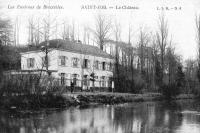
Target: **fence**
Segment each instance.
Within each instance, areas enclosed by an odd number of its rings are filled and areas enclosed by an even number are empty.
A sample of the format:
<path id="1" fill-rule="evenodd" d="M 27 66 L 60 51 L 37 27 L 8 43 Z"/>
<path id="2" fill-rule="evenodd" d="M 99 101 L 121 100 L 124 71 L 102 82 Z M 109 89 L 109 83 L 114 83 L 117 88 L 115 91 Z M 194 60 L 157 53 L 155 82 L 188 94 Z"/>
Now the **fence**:
<path id="1" fill-rule="evenodd" d="M 3 77 L 5 78 L 1 81 L 0 86 L 0 93 L 15 93 L 19 94 L 30 93 L 36 93 L 45 91 L 58 92 L 58 91 L 61 92 L 70 91 L 71 86 L 71 82 L 75 83 L 74 84 L 74 91 L 111 91 L 112 82 L 109 80 L 97 80 L 93 82 L 89 79 L 79 80 L 81 79 L 75 79 L 59 78 L 49 77 L 45 76 L 41 77 L 35 74 L 27 74 L 25 75 L 7 75 Z"/>

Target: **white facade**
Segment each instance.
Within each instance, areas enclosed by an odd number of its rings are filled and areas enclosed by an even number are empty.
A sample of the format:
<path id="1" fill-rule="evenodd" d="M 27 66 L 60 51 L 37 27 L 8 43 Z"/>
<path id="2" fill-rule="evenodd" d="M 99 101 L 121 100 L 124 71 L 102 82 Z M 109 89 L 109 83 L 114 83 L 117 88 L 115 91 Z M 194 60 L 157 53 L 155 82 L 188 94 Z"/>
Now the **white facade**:
<path id="1" fill-rule="evenodd" d="M 70 83 L 74 81 L 75 78 L 76 85 L 85 88 L 93 86 L 91 80 L 90 82 L 91 74 L 92 73 L 94 73 L 95 77 L 94 87 L 111 87 L 111 85 L 110 78 L 113 77 L 113 67 L 114 61 L 112 58 L 93 55 L 87 54 L 80 54 L 82 53 L 67 50 L 54 48 L 49 50 L 48 57 L 48 70 L 52 70 L 53 71 L 52 76 L 59 80 L 60 84 L 70 86 Z M 46 53 L 38 49 L 38 51 L 32 51 L 21 53 L 21 69 L 24 70 L 37 70 L 44 69 L 45 71 L 46 67 L 44 61 Z"/>

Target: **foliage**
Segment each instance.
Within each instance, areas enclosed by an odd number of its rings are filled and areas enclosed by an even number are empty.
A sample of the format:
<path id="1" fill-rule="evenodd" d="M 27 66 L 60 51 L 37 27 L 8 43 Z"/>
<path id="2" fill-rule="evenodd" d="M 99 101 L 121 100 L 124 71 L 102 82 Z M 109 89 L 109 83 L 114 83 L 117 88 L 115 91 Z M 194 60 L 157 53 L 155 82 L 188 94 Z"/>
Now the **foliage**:
<path id="1" fill-rule="evenodd" d="M 161 90 L 163 95 L 166 99 L 170 99 L 178 95 L 179 93 L 179 91 L 175 83 L 171 84 L 168 84 L 170 85 L 164 84 L 161 86 L 162 90 Z"/>
<path id="2" fill-rule="evenodd" d="M 183 72 L 182 67 L 180 64 L 177 68 L 176 75 L 176 85 L 178 89 L 179 87 L 179 89 L 184 87 L 185 85 L 185 74 Z"/>
<path id="3" fill-rule="evenodd" d="M 168 99 L 172 98 L 176 96 L 181 93 L 181 89 L 182 91 L 185 86 L 185 74 L 183 73 L 182 66 L 180 65 L 178 65 L 176 72 L 176 77 L 175 82 L 168 84 L 163 84 L 161 88 L 162 94 Z"/>
<path id="4" fill-rule="evenodd" d="M 198 65 L 197 72 L 197 77 L 200 84 L 200 62 Z"/>
<path id="5" fill-rule="evenodd" d="M 155 63 L 155 80 L 157 85 L 160 86 L 162 85 L 162 71 L 161 66 L 159 60 L 156 60 Z"/>

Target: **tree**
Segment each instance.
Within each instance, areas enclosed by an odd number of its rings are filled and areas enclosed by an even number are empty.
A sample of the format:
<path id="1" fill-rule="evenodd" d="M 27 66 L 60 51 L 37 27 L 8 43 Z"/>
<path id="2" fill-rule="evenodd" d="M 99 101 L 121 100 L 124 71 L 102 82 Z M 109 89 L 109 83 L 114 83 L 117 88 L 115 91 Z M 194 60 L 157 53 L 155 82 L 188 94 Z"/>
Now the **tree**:
<path id="1" fill-rule="evenodd" d="M 63 29 L 61 30 L 63 30 L 61 34 L 62 39 L 65 40 L 69 40 L 69 38 L 70 32 L 69 34 L 70 30 L 70 27 L 67 21 L 68 20 L 64 20 L 63 25 Z"/>
<path id="2" fill-rule="evenodd" d="M 155 81 L 158 86 L 161 87 L 162 83 L 162 71 L 160 63 L 157 57 L 155 60 Z"/>
<path id="3" fill-rule="evenodd" d="M 141 28 L 140 27 L 139 41 L 138 46 L 139 44 L 138 48 L 139 52 L 140 66 L 140 72 L 142 76 L 146 76 L 144 75 L 145 73 L 144 67 L 145 65 L 145 61 L 147 57 L 148 53 L 147 44 L 148 46 L 149 40 L 148 33 L 143 30 L 145 29 Z"/>
<path id="4" fill-rule="evenodd" d="M 175 78 L 175 74 L 178 62 L 178 56 L 174 53 L 175 49 L 176 48 L 174 48 L 170 45 L 167 49 L 165 59 L 166 57 L 166 66 L 168 73 L 168 84 L 172 84 L 174 82 Z"/>
<path id="5" fill-rule="evenodd" d="M 5 46 L 10 43 L 10 36 L 8 36 L 8 33 L 11 27 L 10 25 L 10 21 L 9 20 L 5 20 L 0 18 L 0 78 L 1 76 L 1 75 L 4 69 L 5 69 L 5 65 L 8 66 L 6 65 L 10 63 L 8 61 L 6 57 L 5 59 L 5 55 L 7 58 L 7 48 Z"/>
<path id="6" fill-rule="evenodd" d="M 196 66 L 196 60 L 191 59 L 187 59 L 185 62 L 186 65 L 185 70 L 185 77 L 187 88 L 186 88 L 188 92 L 192 92 L 190 91 L 194 90 L 196 81 L 197 80 L 199 79 L 195 77 L 197 77 L 196 73 L 198 66 Z"/>
<path id="7" fill-rule="evenodd" d="M 108 39 L 110 30 L 111 30 L 111 21 L 107 18 L 101 14 L 100 14 L 96 17 L 95 22 L 95 30 L 93 30 L 94 35 L 95 39 L 101 50 L 103 50 L 103 48 L 105 41 L 106 40 Z"/>
<path id="8" fill-rule="evenodd" d="M 160 52 L 161 68 L 161 78 L 163 81 L 164 72 L 164 68 L 165 70 L 164 65 L 165 67 L 164 61 L 165 61 L 164 59 L 165 55 L 166 47 L 168 43 L 168 24 L 166 19 L 164 15 L 163 13 L 160 17 L 159 15 L 158 30 L 156 33 L 156 40 L 159 47 Z"/>
<path id="9" fill-rule="evenodd" d="M 29 45 L 35 45 L 35 41 L 34 43 L 35 38 L 34 34 L 36 26 L 34 22 L 33 17 L 31 17 L 31 19 L 30 17 L 28 21 L 29 27 L 28 25 L 29 32 L 28 36 L 29 34 L 28 41 Z"/>
<path id="10" fill-rule="evenodd" d="M 118 48 L 119 50 L 118 43 L 121 37 L 121 27 L 120 22 L 119 24 L 116 20 L 113 28 L 113 31 L 115 39 L 115 72 L 114 70 L 115 76 L 115 81 L 116 79 L 115 84 L 115 85 L 117 89 L 120 88 L 120 78 L 119 63 L 119 55 Z"/>
<path id="11" fill-rule="evenodd" d="M 18 16 L 15 21 L 14 28 L 14 36 L 13 40 L 14 42 L 14 46 L 20 45 L 19 44 L 19 30 L 20 24 L 18 18 Z"/>
<path id="12" fill-rule="evenodd" d="M 11 28 L 12 28 L 10 24 L 10 21 L 9 20 L 1 19 L 0 17 L 0 45 L 7 45 L 11 43 L 10 32 Z"/>
<path id="13" fill-rule="evenodd" d="M 88 44 L 89 46 L 90 40 L 90 32 L 89 27 L 85 26 L 84 25 L 83 34 L 83 42 L 84 44 Z"/>
<path id="14" fill-rule="evenodd" d="M 198 64 L 197 77 L 199 81 L 200 84 L 200 15 L 196 15 L 196 20 L 195 18 L 196 26 L 196 37 L 198 49 Z"/>
<path id="15" fill-rule="evenodd" d="M 179 64 L 176 71 L 176 93 L 179 93 L 181 88 L 184 87 L 185 83 L 185 74 L 183 73 L 182 66 L 183 65 Z"/>
<path id="16" fill-rule="evenodd" d="M 75 21 L 73 20 L 71 25 L 70 28 L 70 35 L 71 41 L 75 41 Z"/>

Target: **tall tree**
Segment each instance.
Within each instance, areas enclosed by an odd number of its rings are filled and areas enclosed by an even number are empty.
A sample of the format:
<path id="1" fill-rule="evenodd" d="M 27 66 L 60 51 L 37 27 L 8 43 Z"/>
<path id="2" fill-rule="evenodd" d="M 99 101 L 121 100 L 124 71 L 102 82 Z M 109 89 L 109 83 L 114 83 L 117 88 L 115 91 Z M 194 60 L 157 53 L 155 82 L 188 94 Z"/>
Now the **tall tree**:
<path id="1" fill-rule="evenodd" d="M 185 74 L 183 73 L 182 66 L 181 64 L 178 64 L 176 72 L 176 88 L 177 90 L 175 91 L 180 92 L 180 89 L 185 86 Z"/>
<path id="2" fill-rule="evenodd" d="M 166 49 L 168 42 L 168 26 L 167 19 L 166 19 L 164 14 L 163 14 L 159 16 L 158 27 L 158 31 L 156 33 L 156 37 L 157 43 L 159 47 L 160 54 L 161 66 L 161 78 L 163 81 L 164 72 L 164 68 L 165 70 L 164 65 L 165 67 L 164 62 L 166 60 L 164 60 Z"/>
<path id="3" fill-rule="evenodd" d="M 11 43 L 10 34 L 11 27 L 10 22 L 9 20 L 5 20 L 0 18 L 0 45 L 7 45 Z"/>
<path id="4" fill-rule="evenodd" d="M 142 28 L 140 28 L 139 40 L 138 47 L 139 56 L 140 62 L 140 73 L 144 76 L 145 71 L 144 69 L 145 63 L 146 58 L 147 60 L 148 51 L 147 46 L 149 42 L 149 37 L 147 32 Z"/>
<path id="5" fill-rule="evenodd" d="M 178 62 L 178 57 L 175 53 L 174 50 L 175 52 L 175 48 L 170 45 L 167 49 L 166 52 L 166 57 L 165 55 L 166 61 L 166 67 L 168 71 L 168 83 L 171 84 L 174 82 L 175 78 L 175 74 Z"/>
<path id="6" fill-rule="evenodd" d="M 121 38 L 121 24 L 119 22 L 115 21 L 113 28 L 113 30 L 115 41 L 116 42 L 115 45 L 115 78 L 116 82 L 115 80 L 115 85 L 117 89 L 120 88 L 120 77 L 119 62 L 119 53 L 118 48 L 119 50 L 119 44 L 118 44 Z"/>
<path id="7" fill-rule="evenodd" d="M 198 65 L 197 76 L 200 83 L 200 15 L 196 15 L 196 20 L 195 18 L 196 26 L 196 37 L 198 49 Z"/>
<path id="8" fill-rule="evenodd" d="M 65 40 L 69 40 L 69 38 L 70 32 L 69 34 L 70 30 L 70 27 L 67 20 L 64 20 L 63 23 L 63 28 L 61 32 L 62 32 L 61 35 L 62 39 Z"/>
<path id="9" fill-rule="evenodd" d="M 71 25 L 70 28 L 70 35 L 71 41 L 75 41 L 75 21 L 73 20 Z"/>
<path id="10" fill-rule="evenodd" d="M 95 29 L 93 31 L 95 39 L 101 50 L 103 50 L 103 47 L 106 39 L 108 39 L 110 30 L 111 30 L 111 23 L 110 19 L 105 16 L 101 14 L 99 14 L 95 19 Z"/>

